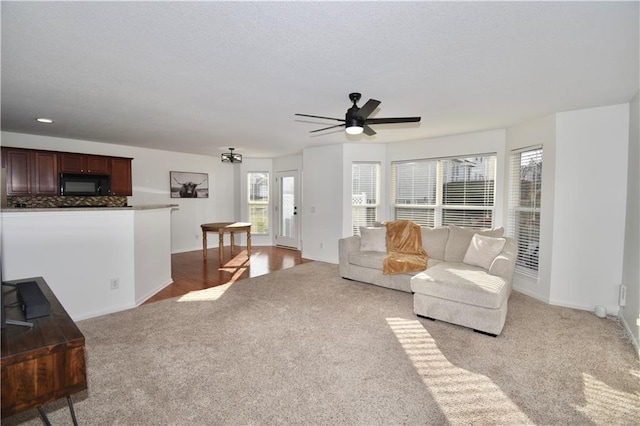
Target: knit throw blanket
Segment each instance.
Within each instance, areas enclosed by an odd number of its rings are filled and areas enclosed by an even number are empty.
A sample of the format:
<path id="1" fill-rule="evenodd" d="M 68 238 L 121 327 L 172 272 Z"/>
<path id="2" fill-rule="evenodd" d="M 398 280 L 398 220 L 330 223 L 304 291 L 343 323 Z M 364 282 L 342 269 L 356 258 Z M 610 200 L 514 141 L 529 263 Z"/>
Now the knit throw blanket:
<path id="1" fill-rule="evenodd" d="M 413 222 L 408 220 L 397 220 L 385 223 L 387 229 L 386 234 L 387 250 L 388 256 L 384 259 L 383 266 L 383 274 L 398 274 L 408 272 L 422 271 L 426 269 L 427 261 L 427 254 L 422 245 L 422 240 L 421 227 Z"/>

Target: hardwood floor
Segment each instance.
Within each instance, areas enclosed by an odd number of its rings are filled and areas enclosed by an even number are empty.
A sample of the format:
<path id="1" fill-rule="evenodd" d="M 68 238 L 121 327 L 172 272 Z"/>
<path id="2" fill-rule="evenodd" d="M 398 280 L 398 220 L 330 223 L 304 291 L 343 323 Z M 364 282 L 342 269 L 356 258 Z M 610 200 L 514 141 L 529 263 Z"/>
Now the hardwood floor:
<path id="1" fill-rule="evenodd" d="M 310 261 L 301 257 L 300 251 L 287 249 L 271 246 L 252 246 L 250 260 L 247 256 L 246 247 L 235 246 L 233 258 L 231 255 L 229 246 L 224 248 L 224 262 L 222 267 L 219 262 L 219 252 L 217 248 L 209 248 L 207 260 L 203 258 L 202 250 L 180 253 L 172 255 L 172 273 L 173 283 L 168 286 L 146 301 L 145 304 L 183 295 L 196 290 L 201 290 L 234 281 L 266 274 L 275 271 L 292 267 Z"/>

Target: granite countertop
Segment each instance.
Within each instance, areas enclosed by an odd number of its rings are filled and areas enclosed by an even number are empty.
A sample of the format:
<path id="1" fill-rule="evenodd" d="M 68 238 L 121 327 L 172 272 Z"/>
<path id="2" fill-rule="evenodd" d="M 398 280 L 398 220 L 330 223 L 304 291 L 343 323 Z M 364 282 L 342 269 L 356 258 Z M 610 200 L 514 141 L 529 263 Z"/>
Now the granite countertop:
<path id="1" fill-rule="evenodd" d="M 111 211 L 144 210 L 167 208 L 176 208 L 180 206 L 177 204 L 156 204 L 152 205 L 136 205 L 132 206 L 110 207 L 88 206 L 76 206 L 72 207 L 66 206 L 62 207 L 40 208 L 28 208 L 8 207 L 0 210 L 2 212 L 58 212 L 71 211 L 75 212 L 80 211 Z"/>

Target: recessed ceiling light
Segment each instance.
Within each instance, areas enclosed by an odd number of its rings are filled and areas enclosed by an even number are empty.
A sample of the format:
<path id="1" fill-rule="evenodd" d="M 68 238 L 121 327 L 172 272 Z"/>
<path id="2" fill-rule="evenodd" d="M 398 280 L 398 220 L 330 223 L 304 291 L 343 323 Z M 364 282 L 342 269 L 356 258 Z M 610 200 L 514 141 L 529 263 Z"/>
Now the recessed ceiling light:
<path id="1" fill-rule="evenodd" d="M 35 120 L 41 123 L 46 123 L 50 124 L 54 122 L 53 121 L 52 119 L 44 118 L 38 118 Z"/>

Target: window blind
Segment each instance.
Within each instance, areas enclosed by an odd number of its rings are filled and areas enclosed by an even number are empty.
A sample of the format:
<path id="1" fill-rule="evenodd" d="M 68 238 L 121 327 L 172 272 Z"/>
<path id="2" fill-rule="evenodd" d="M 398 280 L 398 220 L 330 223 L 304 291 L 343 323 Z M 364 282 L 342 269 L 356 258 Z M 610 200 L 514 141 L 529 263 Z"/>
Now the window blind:
<path id="1" fill-rule="evenodd" d="M 509 218 L 508 231 L 518 242 L 519 253 L 516 266 L 516 270 L 523 274 L 536 278 L 538 274 L 541 198 L 542 192 L 542 175 L 543 153 L 541 146 L 512 151 L 510 162 L 509 197 Z"/>
<path id="2" fill-rule="evenodd" d="M 496 166 L 496 155 L 484 155 L 483 156 L 422 160 L 392 163 L 393 212 L 395 219 L 407 219 L 427 227 L 446 225 L 454 225 L 479 228 L 490 228 L 493 224 L 494 190 Z"/>
<path id="3" fill-rule="evenodd" d="M 393 215 L 396 220 L 402 219 L 411 220 L 422 226 L 433 227 L 435 222 L 435 210 L 437 195 L 437 173 L 438 165 L 437 160 L 419 160 L 421 161 L 397 162 L 392 163 L 393 210 Z"/>
<path id="4" fill-rule="evenodd" d="M 454 225 L 478 228 L 491 228 L 493 221 L 493 214 L 496 156 L 481 156 L 479 157 L 466 157 L 441 160 L 442 166 L 443 183 L 442 188 L 443 193 L 442 200 L 443 207 L 442 216 L 442 225 Z"/>
<path id="5" fill-rule="evenodd" d="M 370 162 L 354 162 L 352 165 L 352 221 L 353 235 L 360 235 L 360 226 L 372 226 L 376 222 L 378 217 L 379 197 L 380 167 L 380 163 Z"/>

